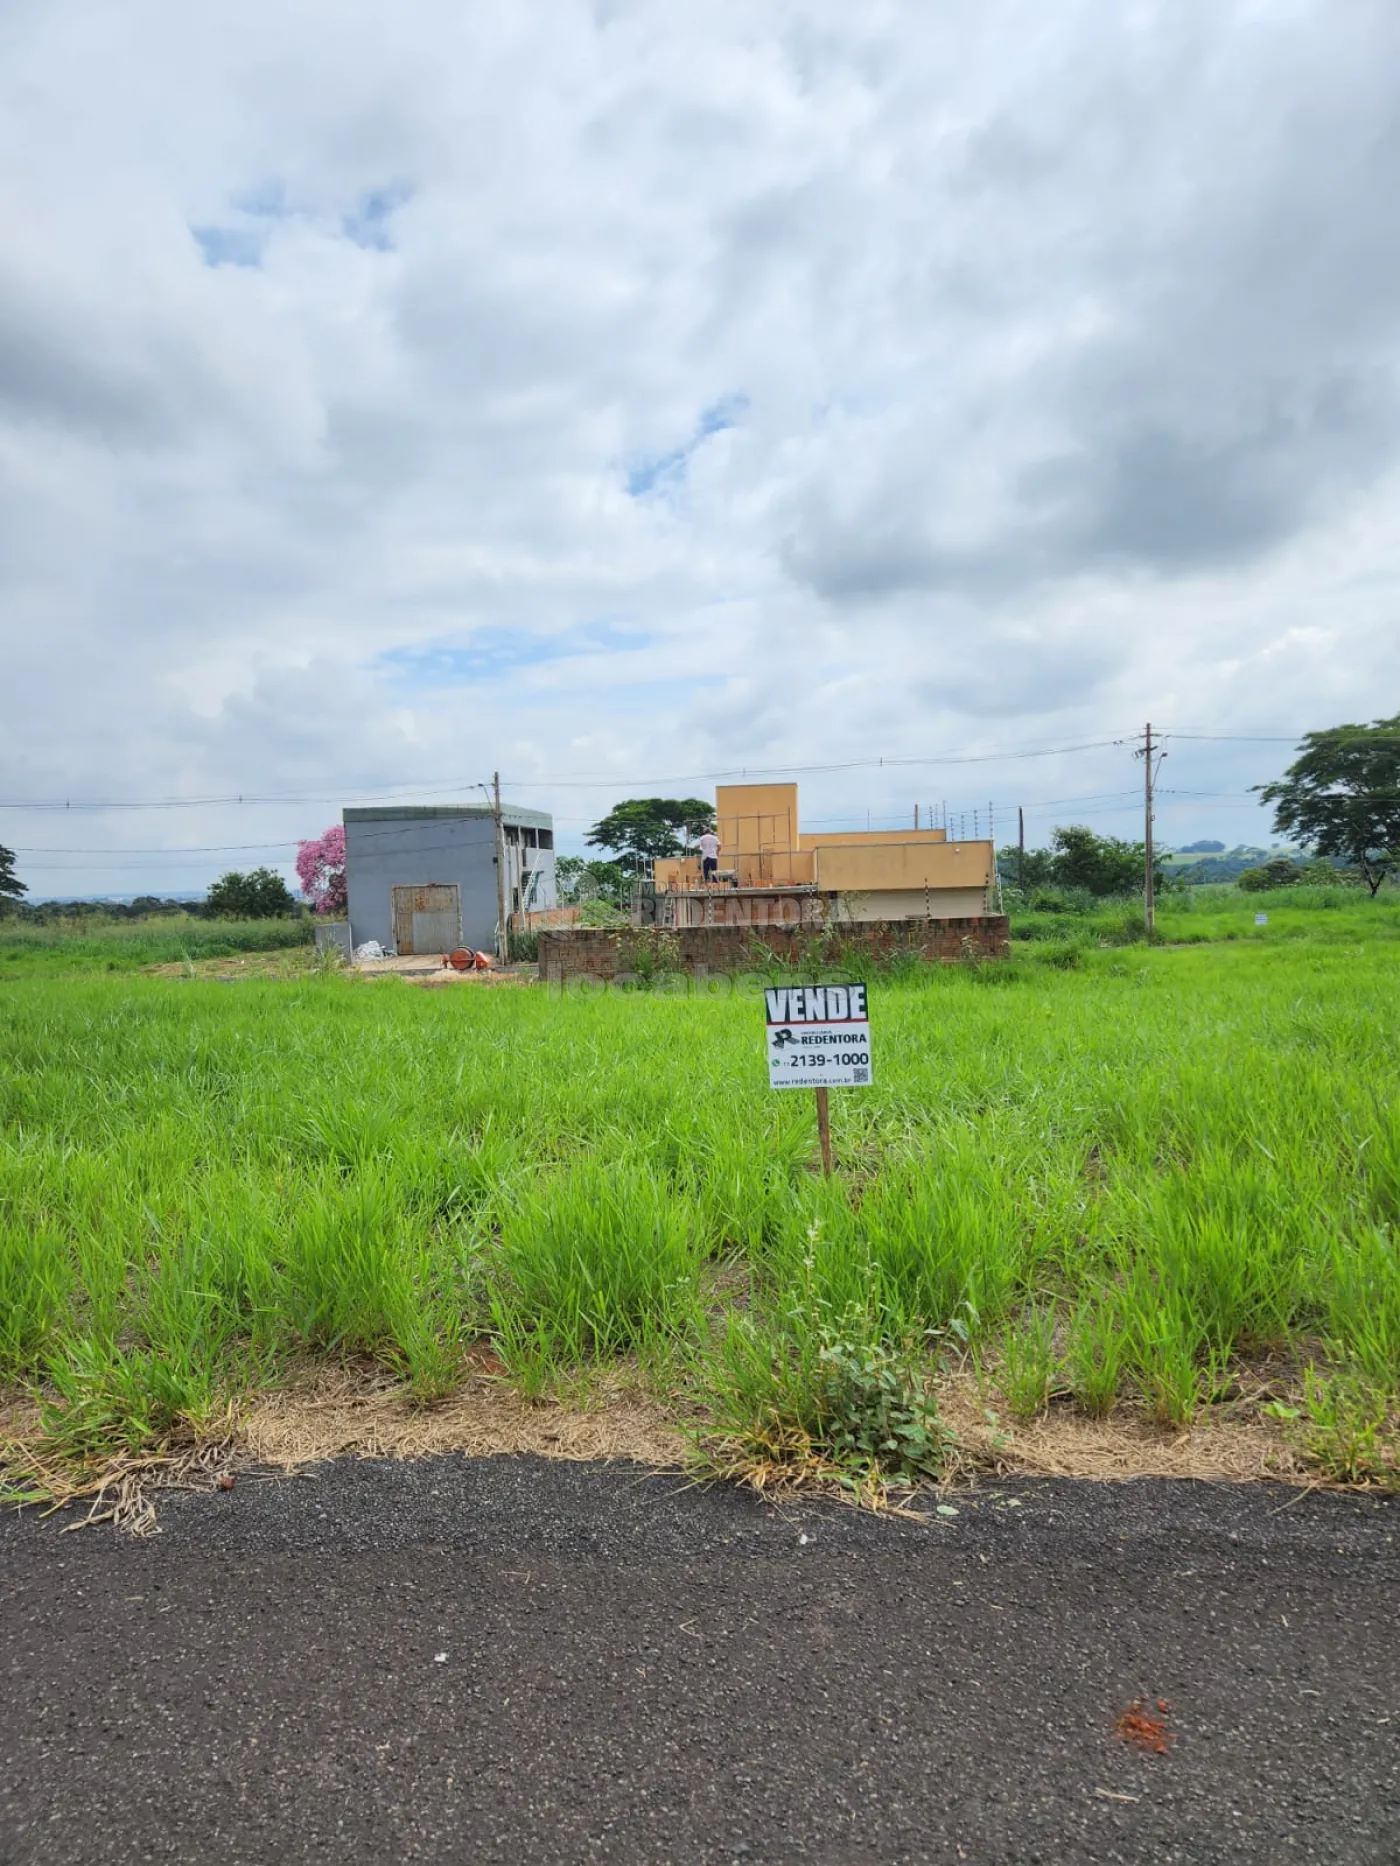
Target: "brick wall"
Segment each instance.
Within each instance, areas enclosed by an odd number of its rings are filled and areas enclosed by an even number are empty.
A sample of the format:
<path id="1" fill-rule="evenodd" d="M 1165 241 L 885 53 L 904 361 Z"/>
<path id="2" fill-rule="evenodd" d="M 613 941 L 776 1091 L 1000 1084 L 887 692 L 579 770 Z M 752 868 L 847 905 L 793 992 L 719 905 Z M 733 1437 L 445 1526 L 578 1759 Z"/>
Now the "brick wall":
<path id="1" fill-rule="evenodd" d="M 620 976 L 665 971 L 727 973 L 760 964 L 771 955 L 782 961 L 832 965 L 852 950 L 886 959 L 905 952 L 940 962 L 1003 959 L 1009 957 L 1009 922 L 1004 914 L 977 917 L 856 923 L 824 931 L 794 927 L 718 926 L 674 929 L 648 928 L 635 929 L 581 928 L 542 930 L 539 935 L 539 977 L 555 984 L 582 977 L 609 980 Z"/>

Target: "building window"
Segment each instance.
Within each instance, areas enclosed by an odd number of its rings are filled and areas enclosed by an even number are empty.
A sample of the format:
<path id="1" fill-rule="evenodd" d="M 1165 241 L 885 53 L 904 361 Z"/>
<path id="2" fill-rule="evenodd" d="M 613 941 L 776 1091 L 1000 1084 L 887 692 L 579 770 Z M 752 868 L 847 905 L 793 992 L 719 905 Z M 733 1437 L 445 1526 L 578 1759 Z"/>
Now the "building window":
<path id="1" fill-rule="evenodd" d="M 554 846 L 552 830 L 548 829 L 541 829 L 538 833 L 538 848 L 545 850 L 552 850 Z"/>

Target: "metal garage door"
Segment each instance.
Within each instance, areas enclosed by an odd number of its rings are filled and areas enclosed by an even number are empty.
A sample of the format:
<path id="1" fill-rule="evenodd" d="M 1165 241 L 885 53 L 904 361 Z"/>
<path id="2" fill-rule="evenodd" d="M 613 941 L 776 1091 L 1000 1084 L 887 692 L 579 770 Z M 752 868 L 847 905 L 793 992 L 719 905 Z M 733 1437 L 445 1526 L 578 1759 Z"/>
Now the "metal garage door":
<path id="1" fill-rule="evenodd" d="M 393 937 L 397 951 L 402 955 L 440 954 L 454 951 L 461 943 L 461 907 L 459 886 L 450 884 L 429 884 L 421 886 L 396 886 L 391 889 Z"/>

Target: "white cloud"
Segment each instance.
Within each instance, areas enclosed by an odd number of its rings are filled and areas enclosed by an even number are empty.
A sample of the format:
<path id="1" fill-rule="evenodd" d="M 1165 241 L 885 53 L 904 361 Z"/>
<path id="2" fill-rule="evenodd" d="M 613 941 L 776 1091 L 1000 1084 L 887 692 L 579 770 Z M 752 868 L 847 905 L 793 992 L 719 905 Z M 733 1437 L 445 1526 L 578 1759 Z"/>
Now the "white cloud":
<path id="1" fill-rule="evenodd" d="M 307 802 L 132 814 L 0 814 L 0 839 L 26 850 L 287 842 L 330 821 L 335 803 L 403 784 L 473 783 L 496 769 L 577 825 L 613 796 L 544 781 L 581 770 L 625 778 L 1111 739 L 1145 718 L 1227 732 L 1301 728 L 1395 709 L 1397 247 L 1390 204 L 1399 173 L 1400 15 L 1379 1 L 1087 0 L 1030 13 L 1014 3 L 642 6 L 249 1 L 234 13 L 136 3 L 104 17 L 70 0 L 10 8 L 0 38 L 0 796 L 28 799 L 300 794 Z M 871 771 L 804 784 L 810 816 L 861 818 L 947 798 L 968 808 L 1097 795 L 1079 814 L 1127 830 L 1136 768 L 1114 748 L 1058 759 Z M 36 891 L 199 884 L 222 857 L 22 857 Z M 1273 771 L 1286 748 L 1180 743 L 1163 783 L 1228 794 Z M 1260 833 L 1254 806 L 1227 794 L 1165 803 L 1165 835 Z"/>

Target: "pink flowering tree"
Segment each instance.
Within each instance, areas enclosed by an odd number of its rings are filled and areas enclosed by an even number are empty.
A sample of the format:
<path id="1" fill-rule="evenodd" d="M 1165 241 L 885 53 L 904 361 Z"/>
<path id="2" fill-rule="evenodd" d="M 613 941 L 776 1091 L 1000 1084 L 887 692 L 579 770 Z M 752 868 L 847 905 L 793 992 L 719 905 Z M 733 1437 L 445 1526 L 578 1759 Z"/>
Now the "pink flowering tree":
<path id="1" fill-rule="evenodd" d="M 314 913 L 324 915 L 345 915 L 348 908 L 345 869 L 345 833 L 342 825 L 332 825 L 320 838 L 299 842 L 296 869 L 304 895 L 311 901 Z"/>

